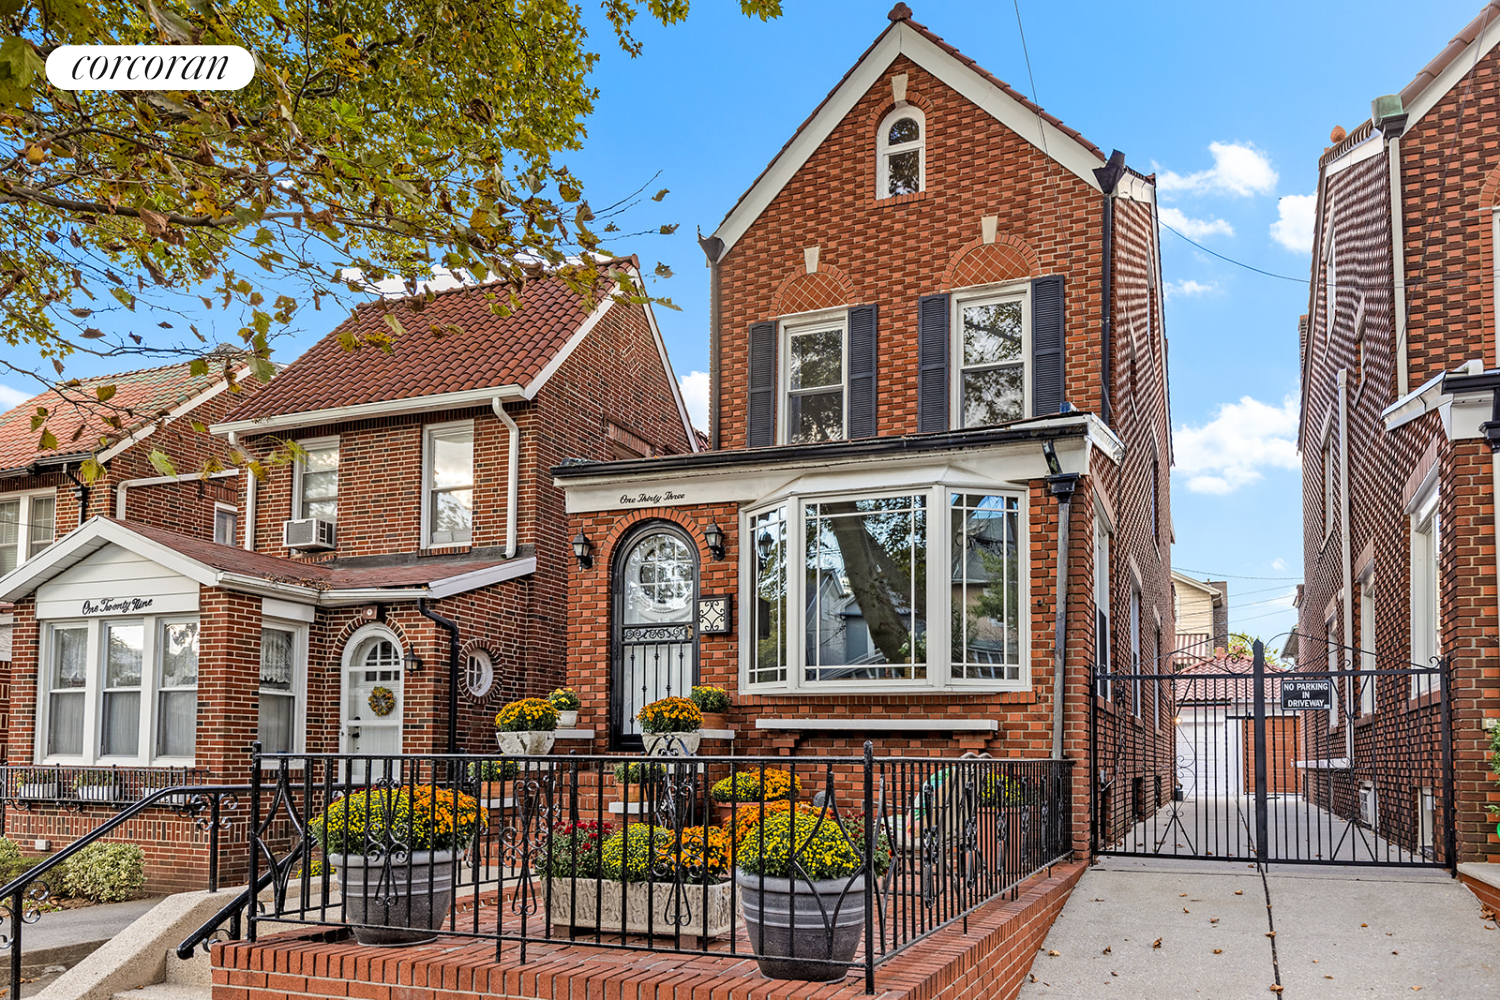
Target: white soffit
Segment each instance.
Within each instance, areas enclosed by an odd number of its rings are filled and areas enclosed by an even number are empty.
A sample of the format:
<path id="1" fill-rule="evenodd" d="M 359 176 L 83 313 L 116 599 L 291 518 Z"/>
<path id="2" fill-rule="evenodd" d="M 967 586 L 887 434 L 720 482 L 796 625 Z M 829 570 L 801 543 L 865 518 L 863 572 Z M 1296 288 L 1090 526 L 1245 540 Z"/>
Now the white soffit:
<path id="1" fill-rule="evenodd" d="M 1091 150 L 1032 111 L 906 23 L 897 22 L 853 70 L 786 149 L 781 152 L 713 234 L 723 241 L 726 254 L 895 60 L 903 54 L 1067 169 L 1097 191 L 1101 189 L 1092 171 L 1104 164 Z"/>

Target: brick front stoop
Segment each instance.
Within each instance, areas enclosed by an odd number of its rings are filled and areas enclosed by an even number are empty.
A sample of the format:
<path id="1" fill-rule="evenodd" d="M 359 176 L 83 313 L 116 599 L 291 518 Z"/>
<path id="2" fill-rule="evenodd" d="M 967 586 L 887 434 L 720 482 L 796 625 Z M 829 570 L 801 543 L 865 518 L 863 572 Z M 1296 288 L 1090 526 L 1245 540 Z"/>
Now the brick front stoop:
<path id="1" fill-rule="evenodd" d="M 862 977 L 827 985 L 761 979 L 752 956 L 697 956 L 560 944 L 530 944 L 528 963 L 519 962 L 519 944 L 505 942 L 502 961 L 494 961 L 494 942 L 449 937 L 428 945 L 392 950 L 364 948 L 348 940 L 320 941 L 324 934 L 297 933 L 224 944 L 214 950 L 212 1000 L 477 1000 L 482 997 L 540 1000 L 852 1000 L 862 994 Z M 969 917 L 967 934 L 961 921 L 947 927 L 876 970 L 877 995 L 885 1000 L 984 1000 L 1015 997 L 1042 941 L 1086 866 L 1082 861 L 1062 864 L 1023 883 L 1018 899 L 991 902 Z"/>

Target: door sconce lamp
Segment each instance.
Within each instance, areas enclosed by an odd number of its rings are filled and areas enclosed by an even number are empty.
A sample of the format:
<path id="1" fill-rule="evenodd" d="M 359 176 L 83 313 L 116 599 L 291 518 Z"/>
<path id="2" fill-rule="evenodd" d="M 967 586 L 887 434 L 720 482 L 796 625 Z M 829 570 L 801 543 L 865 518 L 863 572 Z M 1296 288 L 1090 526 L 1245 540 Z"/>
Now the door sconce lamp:
<path id="1" fill-rule="evenodd" d="M 578 534 L 572 539 L 572 546 L 580 568 L 588 569 L 592 567 L 592 544 L 580 528 Z"/>
<path id="2" fill-rule="evenodd" d="M 417 656 L 413 650 L 409 648 L 405 653 L 403 657 L 403 664 L 408 675 L 415 675 L 421 672 L 423 665 L 421 658 Z"/>
<path id="3" fill-rule="evenodd" d="M 725 552 L 725 538 L 722 530 L 716 522 L 710 524 L 704 531 L 706 545 L 716 560 L 723 560 Z"/>

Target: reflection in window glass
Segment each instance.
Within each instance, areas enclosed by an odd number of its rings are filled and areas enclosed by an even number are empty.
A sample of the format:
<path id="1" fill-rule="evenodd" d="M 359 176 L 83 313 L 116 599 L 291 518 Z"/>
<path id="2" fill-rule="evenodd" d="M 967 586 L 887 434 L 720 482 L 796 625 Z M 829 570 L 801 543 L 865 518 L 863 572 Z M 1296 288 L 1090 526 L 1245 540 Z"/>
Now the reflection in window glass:
<path id="1" fill-rule="evenodd" d="M 339 452 L 338 444 L 334 444 L 306 449 L 306 457 L 302 465 L 301 480 L 301 494 L 297 516 L 301 518 L 317 518 L 332 522 L 336 520 L 338 486 Z"/>
<path id="2" fill-rule="evenodd" d="M 28 558 L 34 556 L 53 544 L 55 527 L 56 496 L 33 496 L 30 503 L 30 525 L 28 535 Z"/>
<path id="3" fill-rule="evenodd" d="M 20 515 L 21 500 L 17 499 L 0 502 L 0 576 L 8 573 L 16 568 L 19 559 Z"/>
<path id="4" fill-rule="evenodd" d="M 432 430 L 428 432 L 429 460 L 429 545 L 467 544 L 471 539 L 473 496 L 473 439 L 472 426 Z"/>
<path id="5" fill-rule="evenodd" d="M 926 551 L 925 498 L 919 495 L 810 504 L 806 507 L 806 679 L 812 681 L 921 679 L 926 677 Z"/>
<path id="6" fill-rule="evenodd" d="M 296 704 L 294 687 L 295 671 L 296 633 L 285 628 L 263 627 L 261 631 L 258 738 L 265 753 L 289 753 L 294 751 L 293 732 Z"/>
<path id="7" fill-rule="evenodd" d="M 824 329 L 794 333 L 789 336 L 788 403 L 788 438 L 793 443 L 841 440 L 844 436 L 844 390 L 843 327 Z"/>
<path id="8" fill-rule="evenodd" d="M 1023 303 L 1017 300 L 998 302 L 967 304 L 961 308 L 962 394 L 962 422 L 965 427 L 983 426 L 1019 419 L 1024 416 Z"/>
<path id="9" fill-rule="evenodd" d="M 920 129 L 916 121 L 910 118 L 902 118 L 893 124 L 889 131 L 888 140 L 891 145 L 917 141 L 920 137 Z"/>
<path id="10" fill-rule="evenodd" d="M 157 754 L 165 756 L 190 758 L 194 755 L 197 724 L 197 695 L 199 648 L 199 627 L 197 622 L 164 624 L 161 639 L 159 693 L 158 745 Z"/>
<path id="11" fill-rule="evenodd" d="M 623 573 L 624 591 L 624 624 L 638 624 L 690 621 L 692 600 L 696 576 L 696 561 L 694 555 L 677 535 L 669 532 L 660 532 L 647 537 L 633 547 L 627 558 Z"/>
<path id="12" fill-rule="evenodd" d="M 913 193 L 920 190 L 920 151 L 912 150 L 888 155 L 888 194 L 895 195 Z"/>
<path id="13" fill-rule="evenodd" d="M 1014 497 L 975 495 L 953 495 L 951 523 L 952 619 L 951 649 L 953 675 L 958 678 L 1006 681 L 1020 681 L 1020 608 L 1018 522 L 1019 501 Z"/>
<path id="14" fill-rule="evenodd" d="M 88 629 L 84 627 L 54 629 L 52 636 L 52 665 L 50 683 L 47 753 L 51 755 L 81 755 L 83 751 L 83 723 L 87 666 Z"/>
<path id="15" fill-rule="evenodd" d="M 769 683 L 786 681 L 787 675 L 787 594 L 788 580 L 786 560 L 787 533 L 785 508 L 779 508 L 755 515 L 750 522 L 754 556 L 755 632 L 756 648 L 751 683 Z"/>
<path id="16" fill-rule="evenodd" d="M 109 626 L 105 630 L 105 680 L 101 726 L 101 755 L 136 755 L 139 744 L 140 712 L 140 692 L 144 635 L 144 625 Z"/>

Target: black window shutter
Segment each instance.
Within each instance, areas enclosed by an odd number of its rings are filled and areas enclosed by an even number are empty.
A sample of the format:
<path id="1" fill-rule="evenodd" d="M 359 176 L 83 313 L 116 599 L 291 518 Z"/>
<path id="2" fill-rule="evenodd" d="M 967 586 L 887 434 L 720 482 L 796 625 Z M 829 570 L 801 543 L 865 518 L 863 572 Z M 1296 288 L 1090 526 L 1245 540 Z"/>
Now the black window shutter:
<path id="1" fill-rule="evenodd" d="M 945 431 L 949 426 L 948 388 L 949 384 L 948 358 L 949 350 L 949 295 L 941 294 L 920 297 L 918 307 L 918 432 Z"/>
<path id="2" fill-rule="evenodd" d="M 1064 399 L 1064 282 L 1062 276 L 1048 276 L 1032 281 L 1032 416 L 1059 413 Z"/>
<path id="3" fill-rule="evenodd" d="M 851 308 L 848 313 L 849 347 L 849 397 L 848 401 L 849 439 L 875 437 L 876 430 L 877 305 L 865 305 Z"/>
<path id="4" fill-rule="evenodd" d="M 753 324 L 750 328 L 749 344 L 750 376 L 747 437 L 749 447 L 763 447 L 775 444 L 776 378 L 776 324 L 771 322 Z"/>

